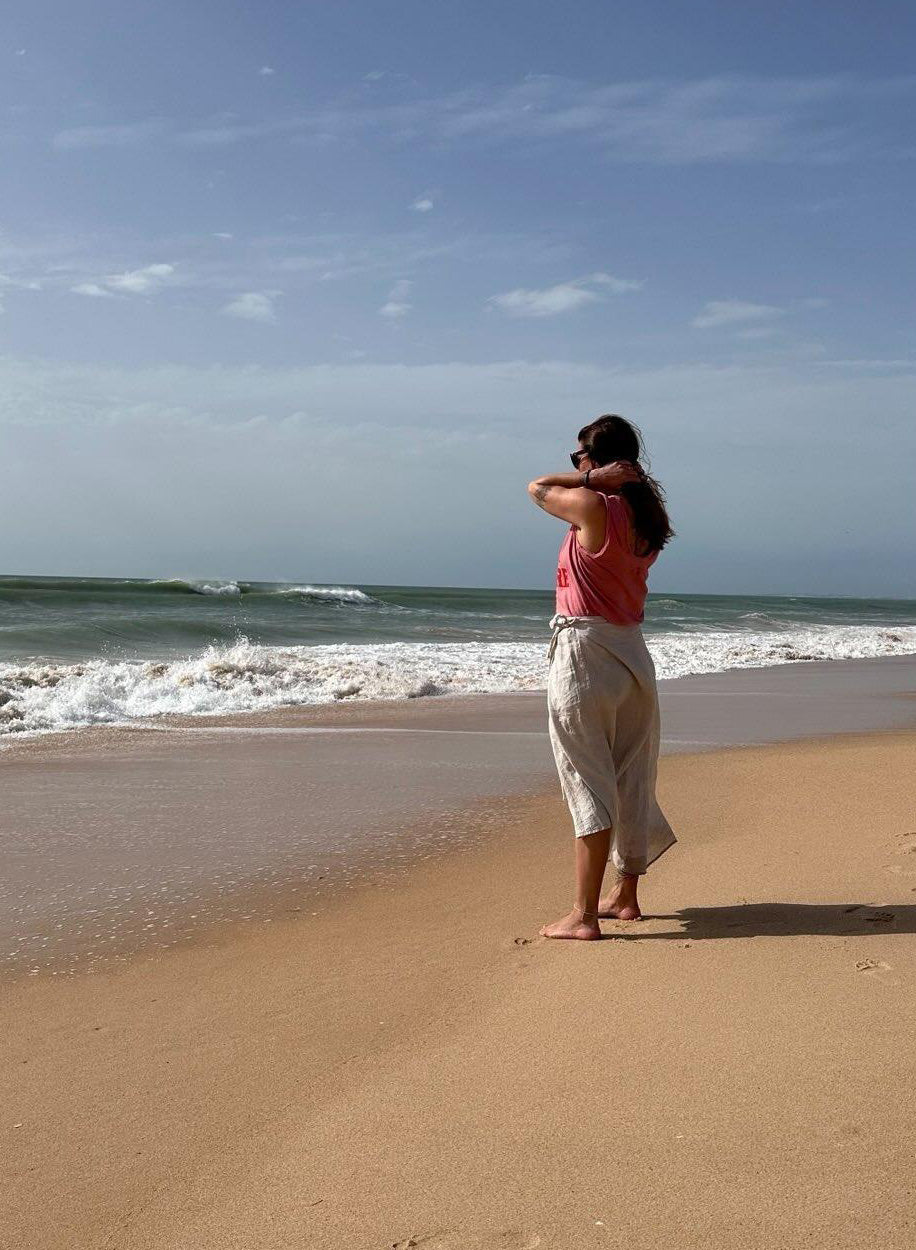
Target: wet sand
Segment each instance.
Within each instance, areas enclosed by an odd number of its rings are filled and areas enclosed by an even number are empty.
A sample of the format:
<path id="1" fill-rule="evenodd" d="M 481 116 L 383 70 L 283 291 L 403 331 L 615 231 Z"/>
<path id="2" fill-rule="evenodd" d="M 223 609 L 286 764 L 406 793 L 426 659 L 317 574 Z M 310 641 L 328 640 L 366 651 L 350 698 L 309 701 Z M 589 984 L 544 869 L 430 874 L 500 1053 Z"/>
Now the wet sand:
<path id="1" fill-rule="evenodd" d="M 362 883 L 398 881 L 412 866 L 499 836 L 520 795 L 555 796 L 557 784 L 546 731 L 544 694 L 540 693 L 279 710 L 267 716 L 171 721 L 149 729 L 96 729 L 12 743 L 0 755 L 4 802 L 0 823 L 0 978 L 64 973 L 214 936 L 224 929 L 272 923 L 275 917 L 319 910 Z M 836 733 L 916 728 L 916 659 L 907 657 L 750 670 L 661 682 L 664 754 Z"/>

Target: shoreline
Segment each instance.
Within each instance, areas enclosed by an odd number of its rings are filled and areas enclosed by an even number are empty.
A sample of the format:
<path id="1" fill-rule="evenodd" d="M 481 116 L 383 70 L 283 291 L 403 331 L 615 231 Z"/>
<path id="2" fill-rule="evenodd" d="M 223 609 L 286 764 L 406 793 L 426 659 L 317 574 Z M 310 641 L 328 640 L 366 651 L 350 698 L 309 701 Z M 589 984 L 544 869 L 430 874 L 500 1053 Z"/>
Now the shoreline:
<path id="1" fill-rule="evenodd" d="M 177 730 L 280 728 L 298 726 L 326 727 L 364 725 L 368 728 L 395 727 L 405 721 L 435 721 L 438 709 L 481 711 L 484 706 L 499 710 L 498 715 L 522 705 L 524 701 L 545 703 L 547 686 L 502 692 L 469 692 L 371 699 L 344 698 L 315 704 L 288 704 L 257 710 L 186 714 L 168 713 L 128 722 L 94 723 L 57 729 L 8 733 L 0 737 L 0 766 L 5 758 L 17 759 L 46 747 L 53 750 L 74 741 L 113 741 L 116 735 L 166 733 Z M 851 659 L 799 660 L 776 664 L 741 667 L 657 679 L 664 714 L 665 693 L 688 691 L 715 693 L 718 685 L 752 693 L 754 687 L 769 679 L 784 691 L 798 679 L 810 689 L 811 681 L 834 678 L 854 700 L 868 694 L 916 696 L 916 653 Z M 863 718 L 861 706 L 845 709 L 848 733 L 863 726 L 879 728 L 887 721 L 886 711 L 876 721 Z M 755 741 L 786 741 L 784 727 L 780 727 Z M 808 736 L 815 731 L 789 729 L 789 736 Z M 874 687 L 862 677 L 883 674 Z M 909 723 L 905 720 L 892 720 L 892 726 L 902 727 Z M 667 738 L 669 748 L 682 738 Z M 729 743 L 717 740 L 709 745 L 721 746 Z M 535 722 L 529 716 L 526 727 Z"/>
<path id="2" fill-rule="evenodd" d="M 251 710 L 178 712 L 170 711 L 118 721 L 90 721 L 82 724 L 14 730 L 7 729 L 0 737 L 0 760 L 10 753 L 14 759 L 32 743 L 107 732 L 159 732 L 180 727 L 243 725 L 254 727 L 288 719 L 321 724 L 327 715 L 333 723 L 338 715 L 359 717 L 379 711 L 389 712 L 403 706 L 448 705 L 477 700 L 515 700 L 521 697 L 544 697 L 547 687 L 528 681 L 514 689 L 441 692 L 420 687 L 416 691 L 387 696 L 358 697 L 354 691 L 326 692 L 324 702 L 292 702 Z M 832 657 L 796 656 L 791 659 L 744 666 L 738 665 L 658 679 L 660 690 L 668 686 L 689 686 L 694 682 L 740 680 L 743 675 L 807 670 L 843 672 L 861 666 L 912 664 L 916 661 L 916 649 L 909 652 L 843 659 Z M 0 689 L 0 721 L 10 715 L 12 724 L 19 724 L 21 717 L 7 691 Z M 28 680 L 27 685 L 45 685 L 44 675 L 40 681 Z"/>
<path id="3" fill-rule="evenodd" d="M 664 757 L 658 791 L 681 841 L 652 868 L 642 890 L 645 921 L 602 921 L 604 940 L 587 944 L 539 939 L 536 928 L 566 908 L 572 879 L 571 839 L 560 796 L 518 798 L 494 835 L 416 863 L 394 881 L 361 887 L 310 917 L 293 917 L 182 949 L 149 951 L 88 976 L 21 980 L 3 989 L 7 1024 L 2 1083 L 9 1124 L 3 1220 L 9 1242 L 24 1250 L 162 1250 L 346 1245 L 356 1250 L 415 1244 L 437 1250 L 626 1245 L 638 1250 L 829 1245 L 849 1250 L 866 1239 L 903 1250 L 912 1232 L 911 1157 L 916 1111 L 899 1093 L 914 1075 L 909 1039 L 916 1021 L 916 836 L 906 779 L 916 764 L 916 733 L 883 732 Z"/>
<path id="4" fill-rule="evenodd" d="M 4 886 L 0 906 L 0 980 L 65 974 L 120 965 L 141 953 L 190 946 L 335 905 L 365 881 L 380 885 L 400 879 L 414 867 L 498 838 L 515 804 L 535 799 L 548 805 L 559 793 L 546 733 L 544 695 L 521 693 L 285 709 L 274 714 L 171 723 L 166 729 L 97 728 L 23 742 L 0 757 L 5 782 Z M 916 727 L 916 656 L 751 669 L 660 682 L 664 757 L 845 734 L 891 734 Z"/>

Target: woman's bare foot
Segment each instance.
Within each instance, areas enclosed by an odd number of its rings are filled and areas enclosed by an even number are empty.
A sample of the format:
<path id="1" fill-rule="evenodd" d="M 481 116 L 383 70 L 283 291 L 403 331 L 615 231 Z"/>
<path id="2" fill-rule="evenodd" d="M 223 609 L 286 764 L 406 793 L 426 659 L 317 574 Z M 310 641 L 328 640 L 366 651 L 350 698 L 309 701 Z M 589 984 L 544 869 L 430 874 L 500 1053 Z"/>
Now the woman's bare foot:
<path id="1" fill-rule="evenodd" d="M 565 938 L 583 940 L 594 940 L 602 937 L 597 917 L 591 914 L 583 916 L 581 909 L 574 909 L 569 913 L 554 923 L 543 926 L 539 931 L 540 936 L 555 938 Z"/>
<path id="2" fill-rule="evenodd" d="M 613 918 L 623 920 L 637 920 L 641 918 L 641 913 L 636 896 L 635 886 L 629 887 L 624 883 L 618 883 L 609 895 L 598 902 L 598 915 L 602 918 Z"/>

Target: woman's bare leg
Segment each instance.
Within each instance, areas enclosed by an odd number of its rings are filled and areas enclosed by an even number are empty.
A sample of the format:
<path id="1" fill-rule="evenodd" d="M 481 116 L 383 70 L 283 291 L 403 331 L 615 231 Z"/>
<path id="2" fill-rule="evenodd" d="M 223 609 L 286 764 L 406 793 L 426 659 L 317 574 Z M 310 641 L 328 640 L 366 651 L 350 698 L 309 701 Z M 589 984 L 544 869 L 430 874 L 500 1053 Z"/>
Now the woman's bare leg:
<path id="1" fill-rule="evenodd" d="M 638 875 L 632 874 L 624 874 L 618 872 L 615 883 L 610 893 L 599 901 L 598 911 L 599 917 L 626 920 L 640 919 L 641 913 L 637 898 Z"/>
<path id="2" fill-rule="evenodd" d="M 600 937 L 598 921 L 600 888 L 609 856 L 611 833 L 610 828 L 596 833 L 576 838 L 576 907 L 556 922 L 542 927 L 539 931 L 541 936 L 590 940 Z"/>

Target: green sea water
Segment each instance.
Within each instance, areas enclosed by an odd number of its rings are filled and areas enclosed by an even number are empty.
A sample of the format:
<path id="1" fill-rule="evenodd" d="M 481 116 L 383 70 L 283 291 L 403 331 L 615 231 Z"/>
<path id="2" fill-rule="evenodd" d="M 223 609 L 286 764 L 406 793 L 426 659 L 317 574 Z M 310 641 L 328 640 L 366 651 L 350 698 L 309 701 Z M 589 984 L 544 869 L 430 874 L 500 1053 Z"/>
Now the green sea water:
<path id="1" fill-rule="evenodd" d="M 96 723 L 129 723 L 170 712 L 209 714 L 347 699 L 421 697 L 443 694 L 542 688 L 553 593 L 537 590 L 258 582 L 254 581 L 0 576 L 0 733 L 37 731 Z M 916 654 L 916 601 L 843 598 L 650 594 L 643 628 L 660 678 L 790 662 Z"/>

